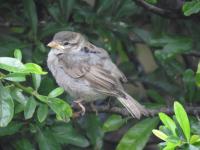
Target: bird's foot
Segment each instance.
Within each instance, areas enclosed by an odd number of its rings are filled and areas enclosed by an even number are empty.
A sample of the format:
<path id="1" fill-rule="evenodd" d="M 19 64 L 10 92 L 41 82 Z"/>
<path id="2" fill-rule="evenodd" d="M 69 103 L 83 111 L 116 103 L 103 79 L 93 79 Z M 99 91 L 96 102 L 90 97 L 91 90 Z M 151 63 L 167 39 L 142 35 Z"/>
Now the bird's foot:
<path id="1" fill-rule="evenodd" d="M 78 112 L 76 113 L 79 114 L 82 116 L 85 114 L 86 110 L 82 103 L 83 100 L 81 99 L 82 100 L 79 99 L 73 102 L 77 105 L 78 105 L 79 109 L 80 108 L 82 109 Z"/>

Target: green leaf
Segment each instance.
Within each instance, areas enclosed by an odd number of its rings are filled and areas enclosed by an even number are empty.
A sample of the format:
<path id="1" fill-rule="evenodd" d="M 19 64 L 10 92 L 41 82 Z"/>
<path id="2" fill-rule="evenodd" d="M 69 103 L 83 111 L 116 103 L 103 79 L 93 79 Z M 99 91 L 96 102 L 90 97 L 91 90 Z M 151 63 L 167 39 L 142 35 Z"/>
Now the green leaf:
<path id="1" fill-rule="evenodd" d="M 200 146 L 199 145 L 195 146 L 197 145 L 189 145 L 189 146 L 188 150 L 199 150 L 200 148 Z"/>
<path id="2" fill-rule="evenodd" d="M 147 91 L 148 96 L 155 100 L 157 103 L 164 104 L 166 103 L 164 99 L 160 94 L 158 94 L 160 93 L 155 90 L 151 90 L 151 89 Z"/>
<path id="3" fill-rule="evenodd" d="M 36 92 L 39 88 L 41 83 L 41 75 L 37 74 L 32 74 L 32 79 L 34 87 L 36 90 Z"/>
<path id="4" fill-rule="evenodd" d="M 195 92 L 195 78 L 193 70 L 189 69 L 185 70 L 185 71 L 183 75 L 183 80 L 185 84 L 186 90 L 188 97 L 185 98 L 187 99 L 191 102 L 193 99 Z"/>
<path id="5" fill-rule="evenodd" d="M 68 122 L 70 118 L 72 115 L 72 110 L 69 104 L 68 104 L 64 101 L 62 99 L 56 98 L 49 98 L 48 104 L 49 106 L 56 114 L 57 119 L 60 120 L 67 122 Z"/>
<path id="6" fill-rule="evenodd" d="M 48 97 L 53 98 L 57 97 L 63 93 L 64 91 L 64 89 L 60 87 L 57 88 L 53 90 L 49 93 Z"/>
<path id="7" fill-rule="evenodd" d="M 43 122 L 47 117 L 48 113 L 48 106 L 45 104 L 40 104 L 38 109 L 37 112 L 37 117 L 39 121 L 39 122 Z"/>
<path id="8" fill-rule="evenodd" d="M 197 70 L 195 78 L 197 86 L 200 87 L 200 63 L 198 63 L 198 64 Z"/>
<path id="9" fill-rule="evenodd" d="M 179 54 L 185 53 L 190 51 L 192 48 L 192 39 L 188 37 L 177 37 L 170 41 L 166 44 L 164 46 L 162 50 L 162 51 L 157 50 L 156 52 L 155 50 L 155 56 L 162 60 L 166 60 L 172 58 L 173 58 Z"/>
<path id="10" fill-rule="evenodd" d="M 21 82 L 26 81 L 26 77 L 24 76 L 27 74 L 19 73 L 9 73 L 11 74 L 7 74 L 3 79 L 10 80 L 8 81 Z"/>
<path id="11" fill-rule="evenodd" d="M 36 96 L 41 102 L 48 103 L 48 97 L 43 95 L 38 95 L 40 94 L 36 95 Z"/>
<path id="12" fill-rule="evenodd" d="M 22 90 L 17 88 L 12 88 L 11 90 L 11 94 L 14 100 L 15 100 L 21 104 L 25 107 L 27 102 L 27 98 L 23 95 Z"/>
<path id="13" fill-rule="evenodd" d="M 190 140 L 190 144 L 192 144 L 199 143 L 200 141 L 200 135 L 192 135 Z"/>
<path id="14" fill-rule="evenodd" d="M 24 72 L 38 74 L 43 74 L 43 75 L 48 73 L 46 72 L 44 72 L 40 66 L 36 64 L 32 63 L 26 63 L 25 66 Z"/>
<path id="15" fill-rule="evenodd" d="M 106 121 L 103 125 L 103 131 L 105 132 L 109 132 L 114 131 L 118 129 L 123 126 L 124 123 L 126 123 L 127 119 L 123 119 L 120 115 L 111 115 Z"/>
<path id="16" fill-rule="evenodd" d="M 152 131 L 154 135 L 161 139 L 161 140 L 166 141 L 167 141 L 168 136 L 166 134 L 159 130 L 153 129 Z"/>
<path id="17" fill-rule="evenodd" d="M 76 1 L 74 0 L 66 0 L 68 1 L 64 0 L 59 0 L 59 4 L 60 4 L 61 11 L 63 14 L 66 20 L 67 19 L 68 20 L 72 10 L 74 6 Z"/>
<path id="18" fill-rule="evenodd" d="M 12 143 L 12 144 L 15 150 L 35 150 L 34 146 L 33 145 L 28 139 L 22 138 L 21 140 L 21 138 L 13 142 Z"/>
<path id="19" fill-rule="evenodd" d="M 57 140 L 58 143 L 63 144 L 69 144 L 74 145 L 79 147 L 84 148 L 89 146 L 89 141 L 85 137 L 78 133 L 76 129 L 71 126 L 73 125 L 69 124 L 60 124 L 62 125 L 57 125 L 52 127 L 52 132 L 54 136 Z"/>
<path id="20" fill-rule="evenodd" d="M 151 118 L 153 119 L 148 118 L 141 121 L 128 130 L 122 138 L 117 146 L 117 149 L 115 150 L 132 150 L 130 149 L 139 150 L 143 150 L 143 149 L 149 138 L 153 129 L 156 127 L 159 121 L 158 122 L 158 118 Z"/>
<path id="21" fill-rule="evenodd" d="M 22 59 L 22 55 L 21 50 L 17 49 L 15 49 L 14 53 L 14 57 L 18 59 L 20 62 Z"/>
<path id="22" fill-rule="evenodd" d="M 198 13 L 200 10 L 200 1 L 192 0 L 194 1 L 189 2 L 185 2 L 182 8 L 185 16 L 189 16 L 193 14 Z"/>
<path id="23" fill-rule="evenodd" d="M 31 96 L 26 104 L 24 111 L 24 115 L 25 119 L 29 119 L 32 118 L 33 115 L 35 111 L 37 104 L 34 98 Z"/>
<path id="24" fill-rule="evenodd" d="M 22 62 L 15 58 L 7 57 L 0 57 L 0 68 L 7 71 L 14 72 L 19 72 L 25 69 L 25 67 L 22 63 Z"/>
<path id="25" fill-rule="evenodd" d="M 42 130 L 38 128 L 38 131 L 36 137 L 37 142 L 39 146 L 39 149 L 42 150 L 61 150 L 61 147 L 59 143 L 57 143 L 57 141 L 54 137 L 51 131 L 52 130 L 46 129 L 44 130 L 43 128 Z"/>
<path id="26" fill-rule="evenodd" d="M 176 150 L 174 149 L 178 146 L 176 144 L 169 142 L 168 142 L 166 146 L 163 150 Z"/>
<path id="27" fill-rule="evenodd" d="M 8 123 L 12 120 L 14 113 L 14 103 L 12 98 L 8 89 L 4 87 L 2 83 L 0 81 L 0 127 L 4 127 L 8 125 Z"/>
<path id="28" fill-rule="evenodd" d="M 99 1 L 102 3 L 98 6 L 100 6 L 97 10 L 97 14 L 99 14 L 103 13 L 107 10 L 111 8 L 110 7 L 114 4 L 115 1 L 111 0 L 107 1 L 109 0 L 101 0 L 103 1 Z"/>
<path id="29" fill-rule="evenodd" d="M 174 121 L 167 115 L 163 113 L 159 113 L 159 117 L 164 125 L 169 129 L 172 131 L 173 135 L 176 135 L 176 125 Z"/>
<path id="30" fill-rule="evenodd" d="M 152 4 L 156 4 L 158 0 L 144 0 L 147 2 Z"/>
<path id="31" fill-rule="evenodd" d="M 190 125 L 188 117 L 186 112 L 183 107 L 180 103 L 176 101 L 174 104 L 174 110 L 176 118 L 179 124 L 182 129 L 185 136 L 188 142 L 189 142 L 190 138 Z"/>
<path id="32" fill-rule="evenodd" d="M 103 138 L 104 134 L 102 130 L 102 124 L 98 116 L 94 114 L 88 114 L 88 116 L 87 114 L 82 122 L 80 122 L 80 126 L 83 127 L 89 140 L 90 140 L 90 142 L 93 147 L 93 149 L 101 149 L 103 145 Z"/>
<path id="33" fill-rule="evenodd" d="M 27 16 L 27 18 L 31 27 L 33 34 L 34 39 L 36 40 L 37 31 L 37 27 L 38 21 L 36 8 L 34 0 L 23 0 L 24 7 L 25 13 Z"/>
<path id="34" fill-rule="evenodd" d="M 1 127 L 0 130 L 0 136 L 4 136 L 13 135 L 16 133 L 22 128 L 23 124 L 24 123 L 19 122 L 15 122 L 14 121 L 10 122 L 6 127 Z"/>

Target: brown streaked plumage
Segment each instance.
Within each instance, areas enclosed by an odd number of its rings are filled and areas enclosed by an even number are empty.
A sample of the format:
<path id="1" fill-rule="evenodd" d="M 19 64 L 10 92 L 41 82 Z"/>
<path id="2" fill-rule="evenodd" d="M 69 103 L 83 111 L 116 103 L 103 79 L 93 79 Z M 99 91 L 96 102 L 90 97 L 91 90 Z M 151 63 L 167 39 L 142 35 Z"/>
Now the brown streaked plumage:
<path id="1" fill-rule="evenodd" d="M 49 68 L 56 80 L 59 86 L 63 87 L 70 95 L 76 99 L 81 99 L 85 101 L 92 101 L 105 98 L 108 96 L 112 96 L 117 98 L 122 104 L 130 113 L 134 117 L 139 118 L 143 115 L 148 115 L 148 111 L 141 105 L 129 95 L 125 92 L 121 82 L 128 82 L 124 75 L 111 60 L 108 54 L 104 49 L 97 47 L 89 42 L 79 33 L 72 32 L 68 31 L 64 31 L 56 33 L 52 41 L 47 45 L 52 48 L 48 55 L 47 63 Z"/>

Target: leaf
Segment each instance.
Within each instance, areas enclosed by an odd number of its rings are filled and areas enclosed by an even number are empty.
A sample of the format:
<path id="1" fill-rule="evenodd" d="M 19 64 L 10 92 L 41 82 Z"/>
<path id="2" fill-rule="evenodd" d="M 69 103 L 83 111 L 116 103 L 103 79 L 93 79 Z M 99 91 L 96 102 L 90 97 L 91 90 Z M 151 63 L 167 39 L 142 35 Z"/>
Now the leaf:
<path id="1" fill-rule="evenodd" d="M 107 1 L 109 0 L 101 0 L 103 1 L 99 1 L 102 3 L 98 6 L 100 7 L 97 9 L 97 14 L 100 14 L 105 13 L 106 10 L 110 9 L 110 8 L 114 3 L 116 1 L 111 0 Z"/>
<path id="2" fill-rule="evenodd" d="M 178 55 L 179 54 L 185 53 L 190 51 L 192 48 L 192 39 L 188 37 L 177 37 L 170 41 L 166 44 L 164 46 L 162 50 L 162 51 L 157 50 L 156 52 L 155 50 L 155 56 L 159 58 L 159 59 L 166 60 L 174 57 Z"/>
<path id="3" fill-rule="evenodd" d="M 150 43 L 150 41 L 152 37 L 151 38 L 151 33 L 149 31 L 139 28 L 134 28 L 133 31 L 136 35 L 146 43 Z"/>
<path id="4" fill-rule="evenodd" d="M 37 94 L 36 96 L 41 102 L 48 103 L 48 97 L 46 96 Z"/>
<path id="5" fill-rule="evenodd" d="M 57 141 L 54 137 L 51 131 L 52 130 L 46 129 L 44 130 L 43 128 L 42 130 L 38 128 L 38 131 L 36 137 L 37 142 L 39 146 L 39 149 L 42 150 L 61 150 L 61 146 L 57 143 Z"/>
<path id="6" fill-rule="evenodd" d="M 195 92 L 195 78 L 193 70 L 189 69 L 185 70 L 185 71 L 183 75 L 183 80 L 185 84 L 186 88 L 187 92 L 186 90 L 188 96 L 188 100 L 191 102 L 194 96 Z"/>
<path id="7" fill-rule="evenodd" d="M 48 104 L 49 106 L 56 114 L 57 119 L 60 120 L 67 122 L 68 122 L 70 118 L 72 115 L 72 110 L 69 104 L 68 104 L 64 101 L 62 99 L 56 98 L 49 98 Z"/>
<path id="8" fill-rule="evenodd" d="M 48 73 L 46 72 L 44 72 L 40 66 L 36 64 L 32 63 L 26 63 L 25 66 L 24 72 L 38 74 L 43 74 L 43 75 Z"/>
<path id="9" fill-rule="evenodd" d="M 8 125 L 8 123 L 12 120 L 14 113 L 14 103 L 12 98 L 8 89 L 4 87 L 2 83 L 0 81 L 0 127 L 4 127 Z"/>
<path id="10" fill-rule="evenodd" d="M 189 16 L 193 14 L 198 13 L 200 10 L 200 2 L 198 1 L 197 1 L 193 0 L 195 1 L 185 2 L 182 8 L 183 11 L 185 16 Z"/>
<path id="11" fill-rule="evenodd" d="M 189 146 L 188 150 L 199 150 L 200 148 L 200 146 L 199 145 L 195 146 L 193 145 L 189 145 Z"/>
<path id="12" fill-rule="evenodd" d="M 63 14 L 66 20 L 68 20 L 72 10 L 74 6 L 76 1 L 74 0 L 66 0 L 68 1 L 64 0 L 59 0 L 60 8 L 61 6 L 61 11 Z"/>
<path id="13" fill-rule="evenodd" d="M 192 135 L 190 140 L 190 144 L 192 144 L 199 143 L 200 141 L 200 135 Z"/>
<path id="14" fill-rule="evenodd" d="M 154 129 L 156 127 L 159 121 L 158 122 L 158 118 L 151 118 L 153 119 L 148 118 L 141 121 L 128 130 L 122 138 L 117 146 L 117 149 L 115 150 L 132 150 L 130 149 L 139 150 L 143 150 L 143 149 L 149 138 L 151 134 L 153 128 Z"/>
<path id="15" fill-rule="evenodd" d="M 13 122 L 11 122 L 5 127 L 1 127 L 0 130 L 0 136 L 4 136 L 13 135 L 19 131 L 21 129 L 23 125 L 23 123 L 19 122 L 11 121 Z"/>
<path id="16" fill-rule="evenodd" d="M 64 89 L 60 87 L 57 88 L 53 90 L 49 93 L 48 97 L 53 98 L 57 97 L 63 93 L 64 91 Z"/>
<path id="17" fill-rule="evenodd" d="M 176 150 L 174 149 L 178 146 L 176 144 L 169 142 L 168 142 L 166 146 L 163 150 Z"/>
<path id="18" fill-rule="evenodd" d="M 158 0 L 144 0 L 147 2 L 152 4 L 156 4 Z"/>
<path id="19" fill-rule="evenodd" d="M 190 138 L 190 125 L 188 117 L 186 112 L 183 107 L 180 103 L 176 101 L 174 104 L 174 110 L 176 118 L 179 124 L 182 129 L 185 136 L 188 142 L 189 142 Z"/>
<path id="20" fill-rule="evenodd" d="M 174 136 L 175 134 L 176 136 L 176 125 L 174 121 L 167 115 L 163 113 L 159 113 L 159 117 L 163 124 L 169 129 L 170 129 Z"/>
<path id="21" fill-rule="evenodd" d="M 22 55 L 21 50 L 17 49 L 15 49 L 14 53 L 14 57 L 18 59 L 20 62 L 22 59 Z"/>
<path id="22" fill-rule="evenodd" d="M 40 104 L 38 109 L 37 112 L 37 117 L 39 121 L 39 122 L 43 122 L 47 117 L 48 113 L 48 106 L 45 104 Z"/>
<path id="23" fill-rule="evenodd" d="M 31 27 L 33 34 L 34 39 L 36 39 L 37 31 L 37 27 L 38 21 L 36 8 L 34 0 L 23 0 L 24 7 L 25 13 L 27 16 L 27 18 Z"/>
<path id="24" fill-rule="evenodd" d="M 197 70 L 195 78 L 197 86 L 200 87 L 200 63 L 198 63 L 198 64 Z"/>
<path id="25" fill-rule="evenodd" d="M 104 121 L 103 128 L 104 133 L 105 132 L 109 132 L 114 131 L 118 129 L 123 126 L 124 123 L 126 123 L 127 119 L 123 119 L 120 115 L 111 115 L 106 121 L 105 123 Z"/>
<path id="26" fill-rule="evenodd" d="M 167 141 L 168 136 L 166 134 L 159 130 L 154 129 L 153 131 L 152 129 L 153 134 L 164 141 Z"/>
<path id="27" fill-rule="evenodd" d="M 32 79 L 34 87 L 36 90 L 36 92 L 39 88 L 41 83 L 41 75 L 37 74 L 32 74 Z"/>
<path id="28" fill-rule="evenodd" d="M 12 90 L 11 88 L 11 94 L 14 99 L 15 100 L 21 104 L 25 107 L 27 102 L 27 98 L 23 95 L 22 90 L 17 88 L 13 88 Z"/>
<path id="29" fill-rule="evenodd" d="M 69 124 L 60 124 L 62 125 L 57 125 L 52 127 L 52 132 L 54 136 L 57 140 L 58 143 L 63 144 L 69 144 L 74 145 L 79 147 L 84 148 L 89 146 L 89 141 L 85 137 L 78 133 L 76 129 L 71 126 L 73 125 Z"/>
<path id="30" fill-rule="evenodd" d="M 11 74 L 7 74 L 3 79 L 10 80 L 8 81 L 21 82 L 26 81 L 26 77 L 24 76 L 27 74 L 19 73 L 9 73 Z"/>
<path id="31" fill-rule="evenodd" d="M 24 138 L 21 138 L 13 142 L 12 143 L 12 144 L 14 148 L 14 149 L 19 150 L 35 150 L 34 146 L 33 145 L 29 140 Z"/>
<path id="32" fill-rule="evenodd" d="M 97 149 L 97 150 L 102 148 L 103 144 L 103 138 L 104 134 L 102 130 L 102 124 L 99 118 L 99 117 L 94 114 L 89 114 L 88 116 L 87 114 L 82 122 L 80 122 L 81 127 L 84 129 L 89 140 L 93 147 L 93 149 Z"/>
<path id="33" fill-rule="evenodd" d="M 26 104 L 24 111 L 24 115 L 25 119 L 29 119 L 32 118 L 33 115 L 35 111 L 37 104 L 34 98 L 31 96 Z"/>
<path id="34" fill-rule="evenodd" d="M 7 71 L 14 72 L 19 72 L 25 69 L 25 67 L 22 63 L 22 62 L 15 58 L 7 57 L 0 57 L 0 68 Z"/>
<path id="35" fill-rule="evenodd" d="M 155 100 L 157 103 L 164 104 L 166 103 L 163 97 L 155 90 L 150 89 L 150 90 L 147 91 L 148 96 Z"/>

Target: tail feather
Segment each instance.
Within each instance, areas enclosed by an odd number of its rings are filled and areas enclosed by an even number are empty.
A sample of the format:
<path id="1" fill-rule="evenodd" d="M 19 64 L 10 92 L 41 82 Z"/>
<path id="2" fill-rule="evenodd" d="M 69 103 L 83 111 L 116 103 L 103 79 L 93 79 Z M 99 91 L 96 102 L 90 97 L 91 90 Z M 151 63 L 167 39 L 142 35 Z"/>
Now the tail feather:
<path id="1" fill-rule="evenodd" d="M 148 116 L 149 114 L 148 110 L 146 109 L 145 108 L 145 107 L 140 104 L 129 95 L 127 93 L 123 93 L 125 94 L 125 98 L 123 97 L 119 97 L 117 98 L 128 111 L 132 116 L 133 118 L 137 118 L 138 119 L 143 115 Z"/>

